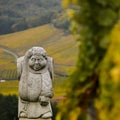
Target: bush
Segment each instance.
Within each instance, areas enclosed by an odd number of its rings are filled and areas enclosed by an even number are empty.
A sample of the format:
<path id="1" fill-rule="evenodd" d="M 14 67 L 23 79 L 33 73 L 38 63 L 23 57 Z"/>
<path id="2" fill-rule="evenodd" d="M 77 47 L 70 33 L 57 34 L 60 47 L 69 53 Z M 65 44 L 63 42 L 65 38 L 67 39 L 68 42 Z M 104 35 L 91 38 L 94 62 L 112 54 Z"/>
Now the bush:
<path id="1" fill-rule="evenodd" d="M 2 120 L 18 120 L 17 114 L 18 112 L 18 100 L 17 96 L 13 95 L 4 96 L 0 94 L 0 118 L 2 118 Z"/>

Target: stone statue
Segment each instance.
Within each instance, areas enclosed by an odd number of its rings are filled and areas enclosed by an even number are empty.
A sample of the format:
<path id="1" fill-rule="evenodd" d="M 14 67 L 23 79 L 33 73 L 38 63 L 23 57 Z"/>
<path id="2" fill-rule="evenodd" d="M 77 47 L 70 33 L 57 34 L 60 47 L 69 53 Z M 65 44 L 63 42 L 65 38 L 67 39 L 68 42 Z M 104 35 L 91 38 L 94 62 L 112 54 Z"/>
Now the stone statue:
<path id="1" fill-rule="evenodd" d="M 18 77 L 19 81 L 20 79 L 19 86 L 19 99 L 18 114 L 19 120 L 26 120 L 30 119 L 47 120 L 51 120 L 52 114 L 51 106 L 50 102 L 50 98 L 54 97 L 53 96 L 52 82 L 53 76 L 53 59 L 50 57 L 46 55 L 46 51 L 41 47 L 32 47 L 32 48 L 28 50 L 24 56 L 17 59 Z"/>

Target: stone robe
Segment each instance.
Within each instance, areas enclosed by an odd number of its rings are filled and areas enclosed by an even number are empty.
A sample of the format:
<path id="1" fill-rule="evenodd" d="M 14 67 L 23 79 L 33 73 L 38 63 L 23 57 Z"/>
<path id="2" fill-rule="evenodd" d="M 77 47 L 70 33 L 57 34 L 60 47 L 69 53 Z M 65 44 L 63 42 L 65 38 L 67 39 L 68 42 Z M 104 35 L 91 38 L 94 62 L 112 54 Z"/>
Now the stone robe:
<path id="1" fill-rule="evenodd" d="M 46 106 L 42 106 L 40 103 L 39 97 L 42 96 L 46 96 L 50 98 L 53 96 L 52 85 L 52 66 L 51 62 L 52 58 L 49 57 L 48 59 L 48 63 L 44 69 L 40 71 L 35 71 L 30 68 L 29 69 L 28 62 L 27 60 L 26 62 L 24 57 L 20 57 L 22 58 L 18 58 L 17 64 L 18 70 L 18 78 L 20 79 L 19 86 L 19 104 L 18 115 L 19 119 L 21 117 L 20 115 L 23 111 L 26 115 L 26 118 L 39 118 L 44 114 L 48 112 L 50 112 L 52 113 L 50 102 L 49 100 L 49 104 Z"/>

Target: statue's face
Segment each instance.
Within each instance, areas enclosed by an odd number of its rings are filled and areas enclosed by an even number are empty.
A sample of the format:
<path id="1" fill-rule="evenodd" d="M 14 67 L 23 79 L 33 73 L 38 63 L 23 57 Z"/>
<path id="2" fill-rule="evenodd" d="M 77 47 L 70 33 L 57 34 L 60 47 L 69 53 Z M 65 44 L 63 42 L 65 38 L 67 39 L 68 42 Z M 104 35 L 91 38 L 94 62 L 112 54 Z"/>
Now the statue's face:
<path id="1" fill-rule="evenodd" d="M 36 55 L 34 55 L 29 59 L 29 63 L 28 63 L 30 68 L 31 68 L 36 71 L 38 71 L 42 69 L 46 66 L 47 62 L 47 60 L 41 55 L 42 56 L 38 55 L 40 56 Z"/>

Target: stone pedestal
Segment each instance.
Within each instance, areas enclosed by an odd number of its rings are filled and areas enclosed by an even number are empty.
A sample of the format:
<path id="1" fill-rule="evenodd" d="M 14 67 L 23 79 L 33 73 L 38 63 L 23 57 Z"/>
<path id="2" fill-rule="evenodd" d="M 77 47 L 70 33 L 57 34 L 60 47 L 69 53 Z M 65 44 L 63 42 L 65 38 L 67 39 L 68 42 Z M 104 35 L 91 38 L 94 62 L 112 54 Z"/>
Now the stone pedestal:
<path id="1" fill-rule="evenodd" d="M 45 119 L 40 118 L 36 119 L 32 119 L 24 118 L 19 118 L 19 120 L 53 120 L 51 118 Z"/>

